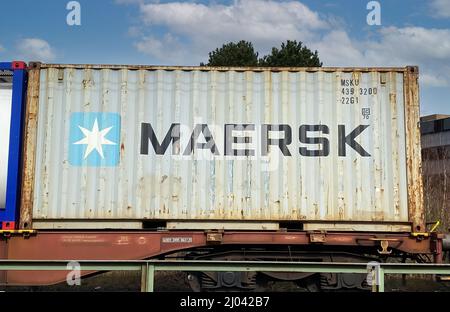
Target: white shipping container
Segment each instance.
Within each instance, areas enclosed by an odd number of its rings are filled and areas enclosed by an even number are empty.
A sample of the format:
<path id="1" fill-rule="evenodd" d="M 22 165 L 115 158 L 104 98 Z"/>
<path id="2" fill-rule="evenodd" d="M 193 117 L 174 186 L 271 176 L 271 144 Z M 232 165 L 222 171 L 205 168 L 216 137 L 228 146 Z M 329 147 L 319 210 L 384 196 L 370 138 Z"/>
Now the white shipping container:
<path id="1" fill-rule="evenodd" d="M 27 116 L 26 151 L 21 219 L 23 227 L 46 228 L 142 228 L 144 220 L 168 222 L 168 228 L 201 228 L 277 229 L 280 222 L 300 222 L 304 229 L 404 231 L 421 222 L 420 141 L 418 121 L 417 68 L 312 68 L 263 69 L 259 68 L 233 68 L 42 65 L 30 71 Z"/>

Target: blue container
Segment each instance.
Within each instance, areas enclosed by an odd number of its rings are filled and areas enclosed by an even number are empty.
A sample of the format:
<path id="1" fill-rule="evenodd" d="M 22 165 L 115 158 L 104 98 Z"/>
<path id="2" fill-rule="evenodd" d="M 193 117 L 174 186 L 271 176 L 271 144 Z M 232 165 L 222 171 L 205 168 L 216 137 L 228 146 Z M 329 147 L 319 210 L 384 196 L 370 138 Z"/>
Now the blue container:
<path id="1" fill-rule="evenodd" d="M 1 149 L 8 149 L 8 165 L 6 179 L 6 190 L 5 203 L 0 206 L 0 230 L 12 230 L 16 228 L 17 222 L 19 215 L 20 190 L 21 168 L 21 158 L 23 127 L 23 118 L 25 107 L 24 103 L 26 88 L 26 64 L 23 62 L 14 61 L 12 62 L 0 62 L 0 70 L 12 74 L 12 90 L 11 117 L 9 139 L 9 148 L 6 146 L 0 146 Z"/>

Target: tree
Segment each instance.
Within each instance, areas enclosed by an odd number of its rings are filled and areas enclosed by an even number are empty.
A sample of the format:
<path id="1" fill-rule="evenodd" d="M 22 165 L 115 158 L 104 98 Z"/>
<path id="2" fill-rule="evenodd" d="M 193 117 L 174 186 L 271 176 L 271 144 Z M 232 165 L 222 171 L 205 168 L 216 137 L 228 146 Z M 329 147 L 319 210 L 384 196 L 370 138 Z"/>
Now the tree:
<path id="1" fill-rule="evenodd" d="M 285 44 L 283 42 L 280 49 L 273 47 L 270 55 L 267 55 L 260 59 L 259 64 L 261 66 L 286 67 L 321 67 L 322 63 L 319 58 L 317 51 L 313 52 L 305 46 L 303 46 L 302 42 L 287 40 Z"/>
<path id="2" fill-rule="evenodd" d="M 206 66 L 258 66 L 258 53 L 254 51 L 253 43 L 242 40 L 237 43 L 230 42 L 215 50 L 209 53 L 209 60 Z M 200 66 L 205 66 L 205 64 L 201 62 Z"/>
<path id="3" fill-rule="evenodd" d="M 209 53 L 209 60 L 206 66 L 251 66 L 274 67 L 322 67 L 317 50 L 313 52 L 300 42 L 288 40 L 282 43 L 280 49 L 273 47 L 270 54 L 258 59 L 258 52 L 255 51 L 251 42 L 242 40 L 237 43 L 230 42 L 215 50 Z M 200 66 L 205 66 L 205 64 L 201 62 Z"/>

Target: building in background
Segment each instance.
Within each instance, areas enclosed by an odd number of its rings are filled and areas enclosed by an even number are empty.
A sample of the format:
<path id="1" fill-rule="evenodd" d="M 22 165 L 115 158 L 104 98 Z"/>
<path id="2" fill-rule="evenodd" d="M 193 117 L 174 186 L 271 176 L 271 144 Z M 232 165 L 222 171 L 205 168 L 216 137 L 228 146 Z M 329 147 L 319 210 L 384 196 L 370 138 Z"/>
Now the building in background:
<path id="1" fill-rule="evenodd" d="M 438 229 L 441 231 L 447 231 L 450 227 L 450 115 L 430 115 L 421 118 L 422 166 L 424 190 L 424 202 L 427 222 L 434 222 L 440 220 L 441 225 Z"/>

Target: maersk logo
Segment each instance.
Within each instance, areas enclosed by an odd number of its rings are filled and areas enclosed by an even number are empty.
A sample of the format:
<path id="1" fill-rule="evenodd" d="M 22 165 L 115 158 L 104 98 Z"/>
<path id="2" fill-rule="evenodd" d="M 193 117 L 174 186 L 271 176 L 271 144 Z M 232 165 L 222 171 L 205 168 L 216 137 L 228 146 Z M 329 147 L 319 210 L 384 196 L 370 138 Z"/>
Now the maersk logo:
<path id="1" fill-rule="evenodd" d="M 116 113 L 72 113 L 70 120 L 69 164 L 76 166 L 92 166 L 101 167 L 114 166 L 118 165 L 120 156 L 120 126 L 121 122 L 120 115 Z"/>

